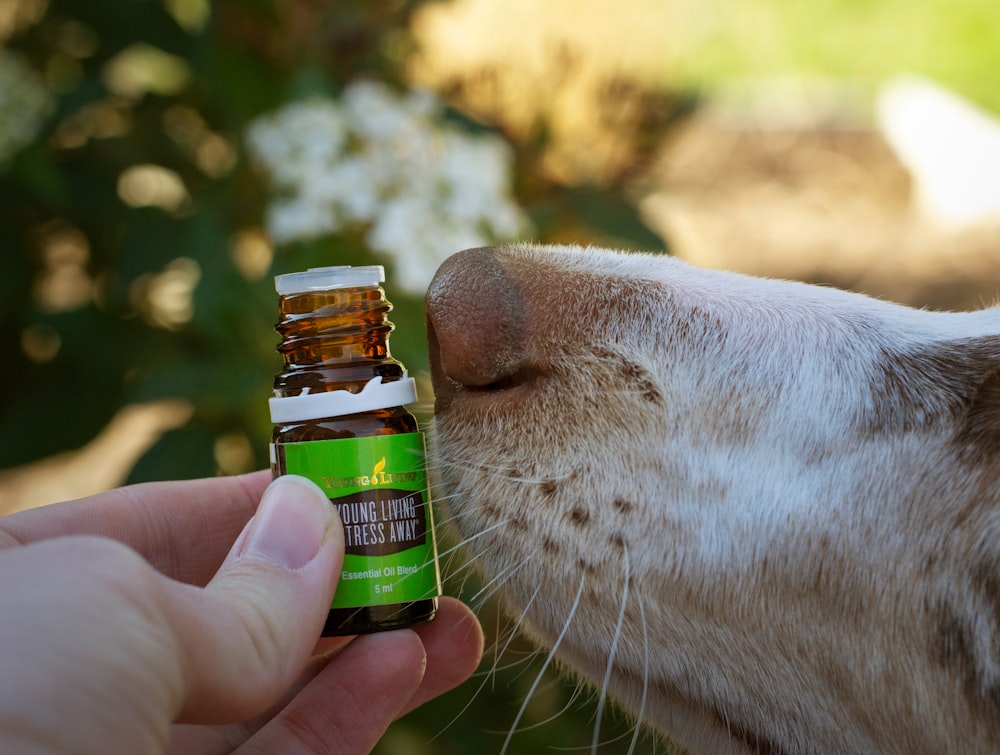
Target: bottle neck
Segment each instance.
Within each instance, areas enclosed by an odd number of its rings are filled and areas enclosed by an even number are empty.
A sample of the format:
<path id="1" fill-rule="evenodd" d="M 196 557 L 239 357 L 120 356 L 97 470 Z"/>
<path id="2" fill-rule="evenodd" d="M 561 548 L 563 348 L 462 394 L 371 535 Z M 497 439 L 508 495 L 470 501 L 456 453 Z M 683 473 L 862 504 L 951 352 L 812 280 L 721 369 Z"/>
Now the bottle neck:
<path id="1" fill-rule="evenodd" d="M 346 391 L 359 394 L 376 377 L 384 383 L 402 379 L 405 373 L 402 365 L 390 356 L 388 338 L 394 327 L 387 317 L 392 308 L 380 286 L 371 285 L 284 295 L 279 298 L 279 320 L 275 328 L 281 338 L 277 350 L 283 361 L 283 368 L 274 379 L 274 393 L 277 398 L 331 391 Z"/>

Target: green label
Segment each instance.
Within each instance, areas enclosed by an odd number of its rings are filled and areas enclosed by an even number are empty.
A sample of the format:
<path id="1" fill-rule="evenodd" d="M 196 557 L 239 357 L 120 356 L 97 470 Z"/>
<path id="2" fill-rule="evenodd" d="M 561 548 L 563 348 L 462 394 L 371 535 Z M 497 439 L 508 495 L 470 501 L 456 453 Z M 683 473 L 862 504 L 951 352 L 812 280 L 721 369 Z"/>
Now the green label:
<path id="1" fill-rule="evenodd" d="M 343 567 L 332 608 L 344 608 L 410 602 L 438 596 L 441 592 L 425 466 L 425 453 L 422 432 L 356 438 L 275 444 L 271 447 L 274 474 L 294 474 L 307 477 L 323 489 L 337 508 L 344 526 L 345 552 Z"/>

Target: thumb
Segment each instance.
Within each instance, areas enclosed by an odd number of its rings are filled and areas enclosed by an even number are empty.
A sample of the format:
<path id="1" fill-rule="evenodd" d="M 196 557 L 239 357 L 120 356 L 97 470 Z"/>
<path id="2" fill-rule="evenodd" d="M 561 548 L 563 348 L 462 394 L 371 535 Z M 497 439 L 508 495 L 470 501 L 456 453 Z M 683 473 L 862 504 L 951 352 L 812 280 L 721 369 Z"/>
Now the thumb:
<path id="1" fill-rule="evenodd" d="M 178 720 L 216 723 L 244 720 L 265 711 L 301 674 L 319 638 L 341 568 L 344 547 L 342 526 L 334 506 L 317 486 L 303 477 L 283 476 L 272 482 L 263 495 L 256 513 L 241 533 L 217 574 L 204 589 L 169 590 L 163 598 L 172 604 L 168 612 L 184 665 L 185 693 Z"/>

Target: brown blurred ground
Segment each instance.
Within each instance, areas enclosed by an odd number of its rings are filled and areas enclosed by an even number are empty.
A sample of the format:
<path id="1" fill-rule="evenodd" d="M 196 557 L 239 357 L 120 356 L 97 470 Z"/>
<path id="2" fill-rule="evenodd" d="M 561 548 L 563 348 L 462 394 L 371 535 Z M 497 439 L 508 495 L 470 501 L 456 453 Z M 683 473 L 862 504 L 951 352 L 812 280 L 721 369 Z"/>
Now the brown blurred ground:
<path id="1" fill-rule="evenodd" d="M 767 276 L 789 278 L 847 288 L 910 305 L 938 309 L 976 309 L 995 302 L 1000 291 L 1000 223 L 986 222 L 960 229 L 945 229 L 922 216 L 912 203 L 910 178 L 879 135 L 871 130 L 735 130 L 712 124 L 710 119 L 696 118 L 661 154 L 648 179 L 654 188 L 642 203 L 648 222 L 669 239 L 676 254 L 698 264 Z"/>

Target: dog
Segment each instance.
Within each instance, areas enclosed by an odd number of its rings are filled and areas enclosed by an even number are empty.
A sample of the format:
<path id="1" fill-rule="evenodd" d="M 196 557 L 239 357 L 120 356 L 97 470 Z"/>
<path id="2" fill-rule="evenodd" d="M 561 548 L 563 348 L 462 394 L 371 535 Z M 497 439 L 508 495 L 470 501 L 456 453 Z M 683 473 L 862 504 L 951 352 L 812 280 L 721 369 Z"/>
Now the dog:
<path id="1" fill-rule="evenodd" d="M 1000 751 L 1000 308 L 959 314 L 921 311 L 830 288 L 698 269 L 668 256 L 525 244 L 463 251 L 443 262 L 425 297 L 435 403 L 432 456 L 441 498 L 469 554 L 534 640 L 637 716 L 698 753 L 983 753 Z"/>

